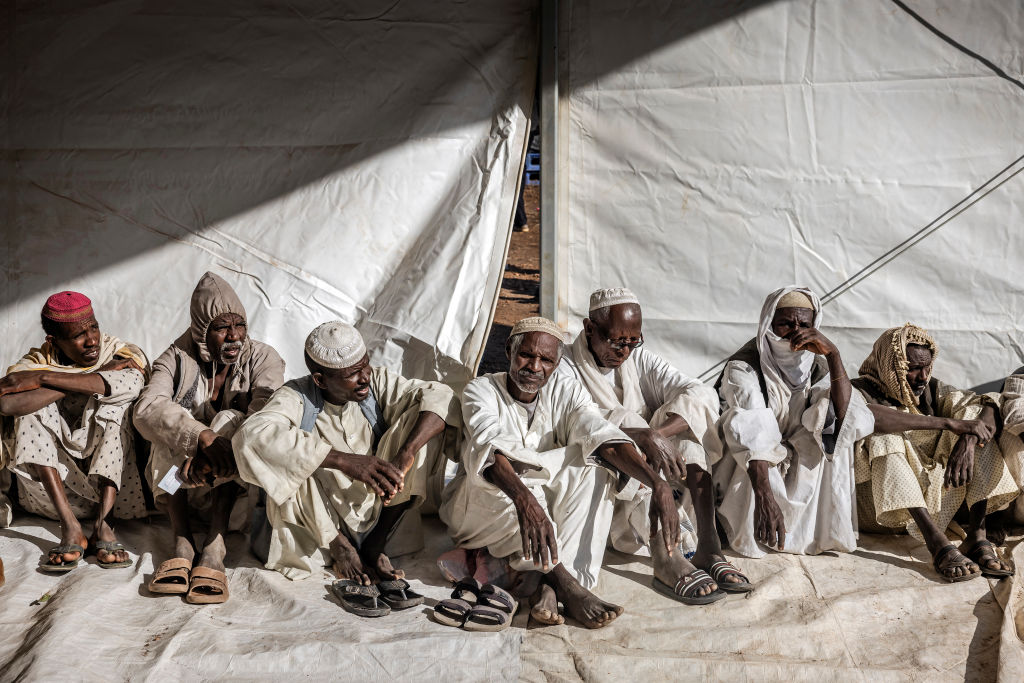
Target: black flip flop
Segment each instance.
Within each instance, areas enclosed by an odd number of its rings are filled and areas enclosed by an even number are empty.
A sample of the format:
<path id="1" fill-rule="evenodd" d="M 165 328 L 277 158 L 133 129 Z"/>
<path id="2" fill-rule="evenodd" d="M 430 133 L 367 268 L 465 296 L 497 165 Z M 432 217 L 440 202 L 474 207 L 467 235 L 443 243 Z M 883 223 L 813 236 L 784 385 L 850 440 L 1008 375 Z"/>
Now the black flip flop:
<path id="1" fill-rule="evenodd" d="M 331 586 L 331 590 L 339 600 L 343 609 L 358 616 L 365 617 L 382 617 L 390 614 L 391 608 L 385 604 L 381 604 L 378 600 L 380 593 L 376 586 L 366 586 L 349 579 L 342 579 L 334 582 Z"/>
<path id="2" fill-rule="evenodd" d="M 117 551 L 126 551 L 126 547 L 121 542 L 101 541 L 95 541 L 90 544 L 90 554 L 96 555 L 98 565 L 105 569 L 124 568 L 132 566 L 133 562 L 131 558 L 122 562 L 103 562 L 98 559 L 99 552 L 101 551 L 112 554 Z"/>
<path id="3" fill-rule="evenodd" d="M 933 561 L 933 567 L 941 578 L 951 583 L 960 582 L 977 578 L 982 576 L 982 572 L 969 573 L 956 577 L 944 575 L 940 568 L 941 561 L 952 552 L 959 552 L 957 547 L 952 544 L 948 544 L 938 551 Z M 973 562 L 968 556 L 963 556 L 967 559 Z"/>
<path id="4" fill-rule="evenodd" d="M 62 561 L 56 564 L 52 564 L 45 562 L 39 564 L 39 569 L 46 572 L 53 573 L 64 573 L 76 568 L 81 560 L 85 555 L 85 548 L 77 544 L 72 543 L 55 547 L 49 550 L 47 556 L 54 554 L 58 554 L 62 555 L 68 553 L 78 552 L 80 557 L 72 561 Z"/>
<path id="5" fill-rule="evenodd" d="M 655 577 L 652 581 L 652 586 L 660 592 L 676 600 L 689 605 L 706 605 L 725 598 L 726 594 L 720 590 L 702 596 L 694 594 L 701 587 L 713 583 L 713 579 L 703 570 L 696 570 L 679 579 L 674 588 Z"/>
<path id="6" fill-rule="evenodd" d="M 379 589 L 380 600 L 393 610 L 404 610 L 421 604 L 425 601 L 423 596 L 411 590 L 410 584 L 402 578 L 394 580 L 382 581 L 375 585 Z"/>
<path id="7" fill-rule="evenodd" d="M 965 556 L 979 566 L 982 576 L 990 578 L 1001 578 L 1013 576 L 1014 571 L 1009 569 L 995 569 L 987 568 L 982 564 L 983 560 L 993 559 L 997 561 L 1001 561 L 992 542 L 983 539 L 977 542 L 971 550 Z M 979 553 L 978 550 L 988 549 L 989 553 Z"/>

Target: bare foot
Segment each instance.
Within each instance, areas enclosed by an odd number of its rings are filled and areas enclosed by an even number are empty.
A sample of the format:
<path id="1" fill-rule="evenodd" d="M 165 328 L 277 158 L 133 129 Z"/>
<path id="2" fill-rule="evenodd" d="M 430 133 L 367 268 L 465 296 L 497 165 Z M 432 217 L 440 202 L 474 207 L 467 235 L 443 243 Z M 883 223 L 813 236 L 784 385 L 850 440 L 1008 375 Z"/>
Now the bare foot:
<path id="1" fill-rule="evenodd" d="M 84 535 L 83 530 L 79 524 L 74 527 L 66 529 L 62 529 L 62 534 L 59 546 L 74 544 L 86 548 L 88 544 L 88 540 Z M 76 551 L 65 553 L 50 553 L 48 557 L 48 563 L 53 564 L 70 563 L 81 558 L 82 553 Z"/>
<path id="2" fill-rule="evenodd" d="M 403 579 L 405 575 L 404 571 L 393 566 L 389 557 L 382 552 L 371 552 L 362 558 L 365 566 L 369 566 L 373 572 L 377 574 L 380 580 L 386 581 Z"/>
<path id="3" fill-rule="evenodd" d="M 564 619 L 559 613 L 557 596 L 553 588 L 546 583 L 542 582 L 530 598 L 531 612 L 531 617 L 539 623 L 546 625 L 559 625 L 564 623 Z"/>
<path id="4" fill-rule="evenodd" d="M 348 579 L 360 584 L 368 586 L 372 584 L 371 579 L 364 568 L 358 553 L 345 536 L 340 533 L 329 545 L 329 552 L 333 562 L 333 569 L 340 579 Z"/>
<path id="5" fill-rule="evenodd" d="M 564 605 L 567 613 L 588 628 L 594 629 L 606 626 L 623 613 L 623 607 L 602 600 L 585 588 L 565 569 L 563 565 L 559 564 L 548 575 L 549 581 L 553 582 L 556 594 Z"/>
<path id="6" fill-rule="evenodd" d="M 663 544 L 657 540 L 651 544 L 653 573 L 655 577 L 668 586 L 676 586 L 686 576 L 697 570 L 695 566 L 683 556 L 682 551 L 677 548 L 670 557 Z M 693 597 L 704 596 L 711 594 L 718 588 L 717 584 L 711 582 L 694 591 Z"/>
<path id="7" fill-rule="evenodd" d="M 982 572 L 1009 572 L 1012 568 L 999 558 L 992 543 L 983 537 L 979 540 L 965 539 L 957 550 L 977 564 Z"/>
<path id="8" fill-rule="evenodd" d="M 90 542 L 99 541 L 116 542 L 117 538 L 111 526 L 104 520 L 97 520 Z M 130 559 L 126 550 L 117 550 L 112 552 L 98 548 L 96 555 L 98 561 L 105 564 L 118 562 L 125 562 Z"/>
<path id="9" fill-rule="evenodd" d="M 222 536 L 218 535 L 207 539 L 197 566 L 206 567 L 217 571 L 224 572 L 225 568 L 223 563 L 226 553 L 226 547 Z"/>

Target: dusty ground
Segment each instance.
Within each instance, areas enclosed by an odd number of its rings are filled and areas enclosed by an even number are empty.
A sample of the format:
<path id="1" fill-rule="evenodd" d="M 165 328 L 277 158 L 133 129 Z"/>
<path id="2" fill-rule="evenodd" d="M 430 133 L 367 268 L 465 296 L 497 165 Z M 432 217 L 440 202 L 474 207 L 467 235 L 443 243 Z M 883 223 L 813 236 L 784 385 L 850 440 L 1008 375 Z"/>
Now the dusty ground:
<path id="1" fill-rule="evenodd" d="M 527 230 L 513 232 L 500 295 L 488 340 L 478 374 L 502 371 L 508 367 L 504 352 L 504 343 L 513 324 L 522 318 L 539 314 L 540 254 L 539 185 L 528 185 L 524 192 L 524 202 L 528 221 Z"/>

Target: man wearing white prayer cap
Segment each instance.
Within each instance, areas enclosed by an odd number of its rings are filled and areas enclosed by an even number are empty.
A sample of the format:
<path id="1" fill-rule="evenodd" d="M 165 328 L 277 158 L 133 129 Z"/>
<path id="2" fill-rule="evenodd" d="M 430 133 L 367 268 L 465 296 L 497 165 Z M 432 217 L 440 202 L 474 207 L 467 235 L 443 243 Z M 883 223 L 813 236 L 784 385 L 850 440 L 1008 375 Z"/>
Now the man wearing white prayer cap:
<path id="1" fill-rule="evenodd" d="M 716 525 L 710 458 L 703 441 L 707 438 L 716 441 L 716 423 L 719 416 L 719 397 L 714 389 L 680 372 L 644 345 L 641 308 L 637 296 L 626 287 L 598 289 L 590 296 L 589 317 L 583 320 L 583 330 L 568 348 L 558 371 L 581 382 L 606 418 L 631 437 L 652 467 L 674 486 L 683 527 L 680 551 L 668 557 L 657 544 L 648 549 L 651 489 L 642 488 L 616 499 L 610 542 L 620 552 L 651 555 L 656 588 L 686 604 L 706 604 L 726 597 L 723 591 L 746 592 L 754 588 L 744 575 L 723 556 Z M 712 446 L 711 451 L 715 455 L 721 450 Z"/>
<path id="2" fill-rule="evenodd" d="M 410 591 L 402 570 L 395 569 L 383 549 L 405 511 L 423 502 L 430 479 L 443 468 L 444 451 L 452 446 L 451 434 L 445 434 L 445 426 L 461 427 L 461 417 L 454 391 L 442 383 L 405 378 L 385 368 L 371 366 L 363 339 L 354 326 L 338 321 L 321 324 L 309 334 L 305 344 L 305 359 L 310 375 L 286 383 L 260 412 L 252 416 L 232 439 L 241 478 L 266 490 L 266 513 L 271 529 L 266 566 L 292 579 L 303 578 L 325 566 L 331 566 L 341 579 L 333 588 L 346 609 L 365 616 L 379 616 L 389 608 L 402 609 L 423 601 Z"/>
<path id="3" fill-rule="evenodd" d="M 713 479 L 720 496 L 719 517 L 733 550 L 748 557 L 762 558 L 770 548 L 797 554 L 816 554 L 826 551 L 853 551 L 857 544 L 853 452 L 855 442 L 873 432 L 874 419 L 861 394 L 853 391 L 838 349 L 819 329 L 822 308 L 818 297 L 807 288 L 788 286 L 769 294 L 763 305 L 756 337 L 729 358 L 716 385 L 724 406 L 718 429 L 725 455 L 714 467 Z"/>
<path id="4" fill-rule="evenodd" d="M 464 440 L 458 475 L 445 489 L 440 514 L 459 548 L 484 549 L 493 557 L 506 559 L 513 570 L 545 573 L 531 601 L 531 615 L 542 624 L 562 624 L 557 603 L 563 603 L 568 614 L 589 628 L 604 627 L 622 613 L 622 607 L 601 600 L 588 589 L 596 585 L 608 535 L 616 484 L 620 478 L 634 478 L 652 488 L 652 533 L 669 553 L 677 545 L 679 524 L 670 486 L 654 472 L 622 431 L 603 418 L 583 387 L 573 379 L 553 374 L 562 357 L 563 332 L 550 320 L 535 317 L 521 320 L 512 329 L 505 349 L 510 362 L 509 372 L 480 376 L 469 383 L 463 393 Z"/>

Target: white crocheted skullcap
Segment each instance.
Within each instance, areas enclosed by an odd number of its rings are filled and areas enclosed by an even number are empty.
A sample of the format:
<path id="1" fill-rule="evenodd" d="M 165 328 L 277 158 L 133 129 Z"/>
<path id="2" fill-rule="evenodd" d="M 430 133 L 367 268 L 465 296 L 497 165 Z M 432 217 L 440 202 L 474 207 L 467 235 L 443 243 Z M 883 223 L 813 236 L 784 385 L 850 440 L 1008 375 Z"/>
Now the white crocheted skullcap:
<path id="1" fill-rule="evenodd" d="M 542 317 L 529 317 L 521 320 L 514 325 L 509 336 L 512 337 L 529 332 L 541 332 L 549 334 L 553 336 L 563 343 L 565 342 L 565 333 L 557 324 L 550 320 Z"/>
<path id="2" fill-rule="evenodd" d="M 353 366 L 361 360 L 367 351 L 364 341 L 359 332 L 350 324 L 340 321 L 331 321 L 318 326 L 309 334 L 305 342 L 305 351 L 315 363 L 325 368 L 338 369 Z"/>
<path id="3" fill-rule="evenodd" d="M 639 301 L 635 294 L 629 289 L 624 287 L 598 289 L 593 292 L 590 297 L 589 311 L 591 312 L 614 305 L 625 304 L 634 304 L 639 305 Z"/>
<path id="4" fill-rule="evenodd" d="M 813 303 L 810 298 L 804 293 L 798 290 L 793 290 L 782 296 L 776 306 L 776 309 L 787 308 L 803 308 L 815 310 Z"/>

